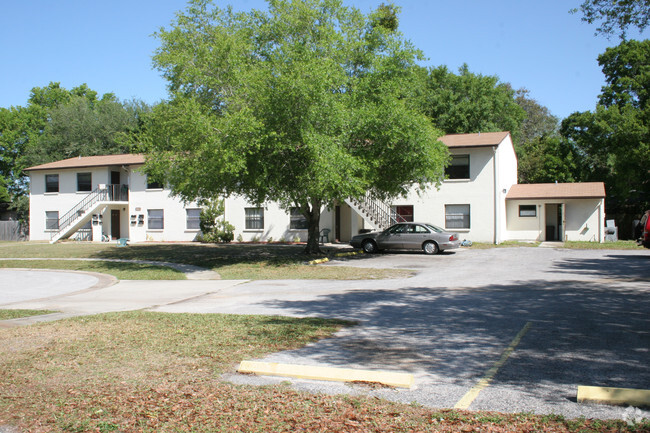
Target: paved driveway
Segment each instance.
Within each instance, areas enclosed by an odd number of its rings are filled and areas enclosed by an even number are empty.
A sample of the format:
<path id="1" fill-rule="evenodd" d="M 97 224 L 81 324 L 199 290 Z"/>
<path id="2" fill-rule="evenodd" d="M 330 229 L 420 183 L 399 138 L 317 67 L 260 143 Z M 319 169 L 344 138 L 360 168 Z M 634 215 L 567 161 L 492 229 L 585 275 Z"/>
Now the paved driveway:
<path id="1" fill-rule="evenodd" d="M 327 266 L 343 265 L 412 268 L 422 271 L 412 279 L 351 282 L 315 281 L 255 281 L 192 301 L 158 308 L 159 311 L 194 311 L 334 317 L 360 321 L 360 326 L 347 329 L 334 338 L 294 351 L 270 355 L 266 361 L 404 371 L 412 372 L 416 377 L 417 389 L 369 391 L 347 385 L 294 380 L 295 387 L 324 392 L 365 392 L 403 402 L 416 402 L 433 407 L 454 407 L 499 360 L 518 334 L 523 333 L 519 343 L 488 386 L 469 404 L 469 409 L 514 412 L 556 413 L 571 417 L 623 418 L 625 409 L 600 405 L 578 404 L 575 400 L 578 385 L 650 388 L 650 283 L 648 272 L 650 259 L 648 252 L 558 250 L 537 248 L 518 248 L 464 251 L 436 256 L 414 254 L 390 254 L 332 263 Z M 284 380 L 231 375 L 228 380 L 244 383 L 271 383 Z"/>
<path id="2" fill-rule="evenodd" d="M 420 270 L 418 276 L 408 279 L 368 281 L 261 281 L 241 282 L 211 281 L 168 283 L 164 297 L 158 296 L 150 283 L 124 282 L 94 292 L 97 300 L 103 290 L 120 291 L 122 309 L 127 309 L 131 293 L 139 293 L 132 307 L 174 312 L 209 312 L 335 317 L 357 320 L 360 326 L 348 328 L 335 337 L 298 350 L 270 355 L 269 361 L 353 367 L 412 372 L 417 377 L 415 390 L 369 390 L 350 385 L 294 380 L 295 387 L 325 392 L 369 393 L 390 399 L 439 407 L 454 407 L 501 358 L 508 347 L 514 349 L 490 382 L 469 404 L 469 409 L 514 412 L 556 413 L 571 417 L 623 418 L 624 408 L 575 403 L 578 384 L 650 389 L 650 251 L 586 251 L 534 248 L 510 248 L 462 251 L 433 256 L 407 253 L 352 258 L 329 263 L 324 266 L 396 267 Z M 227 379 L 244 383 L 269 383 L 285 380 L 232 375 Z M 71 296 L 64 303 L 70 312 L 76 307 Z M 518 334 L 521 338 L 517 345 L 512 342 Z M 90 305 L 89 297 L 79 306 Z"/>

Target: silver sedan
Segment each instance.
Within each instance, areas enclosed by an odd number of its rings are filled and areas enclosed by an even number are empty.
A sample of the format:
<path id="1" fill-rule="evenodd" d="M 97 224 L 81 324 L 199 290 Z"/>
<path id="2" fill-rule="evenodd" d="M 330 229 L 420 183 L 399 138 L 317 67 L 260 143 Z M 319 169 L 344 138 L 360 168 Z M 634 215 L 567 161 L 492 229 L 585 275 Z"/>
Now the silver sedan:
<path id="1" fill-rule="evenodd" d="M 409 222 L 396 224 L 383 231 L 360 234 L 353 237 L 349 243 L 356 248 L 361 248 L 367 253 L 374 253 L 384 249 L 421 249 L 427 254 L 434 254 L 447 249 L 458 248 L 460 245 L 458 234 L 446 231 L 436 226 L 426 223 L 413 223 Z"/>

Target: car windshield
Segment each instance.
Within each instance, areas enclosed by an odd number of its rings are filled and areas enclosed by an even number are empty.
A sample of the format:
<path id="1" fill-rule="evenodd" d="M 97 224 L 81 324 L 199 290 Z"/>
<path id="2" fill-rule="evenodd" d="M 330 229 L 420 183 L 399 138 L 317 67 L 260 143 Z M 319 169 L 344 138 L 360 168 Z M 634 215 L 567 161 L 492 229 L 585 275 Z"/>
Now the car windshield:
<path id="1" fill-rule="evenodd" d="M 436 226 L 430 224 L 426 224 L 426 228 L 427 227 L 435 232 L 442 233 L 440 232 L 444 232 L 444 230 Z"/>

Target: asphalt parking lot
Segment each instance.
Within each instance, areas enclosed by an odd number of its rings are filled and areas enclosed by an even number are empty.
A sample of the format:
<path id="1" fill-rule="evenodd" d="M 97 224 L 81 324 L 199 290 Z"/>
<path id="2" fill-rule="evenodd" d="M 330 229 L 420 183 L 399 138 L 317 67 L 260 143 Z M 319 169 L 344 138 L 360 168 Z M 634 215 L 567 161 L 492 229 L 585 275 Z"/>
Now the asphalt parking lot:
<path id="1" fill-rule="evenodd" d="M 296 388 L 332 393 L 366 393 L 393 400 L 441 408 L 455 407 L 492 370 L 491 382 L 468 402 L 468 409 L 510 412 L 556 413 L 569 417 L 606 418 L 625 418 L 625 408 L 576 402 L 577 385 L 583 385 L 650 389 L 650 251 L 573 250 L 534 248 L 463 250 L 432 256 L 414 253 L 385 254 L 344 258 L 319 266 L 393 267 L 419 270 L 418 276 L 407 279 L 364 281 L 201 281 L 169 282 L 164 300 L 157 296 L 161 283 L 146 292 L 147 282 L 126 281 L 90 292 L 40 301 L 39 308 L 52 308 L 56 302 L 74 312 L 76 297 L 84 297 L 83 306 L 101 302 L 103 290 L 109 300 L 119 293 L 120 309 L 128 309 L 129 293 L 139 294 L 132 307 L 171 312 L 264 314 L 333 317 L 359 321 L 359 325 L 342 330 L 337 336 L 294 351 L 273 354 L 264 360 L 276 362 L 410 372 L 416 377 L 413 390 L 371 389 L 353 385 L 291 379 Z M 287 379 L 230 374 L 225 379 L 239 383 L 276 383 Z M 494 370 L 509 349 L 510 355 Z"/>

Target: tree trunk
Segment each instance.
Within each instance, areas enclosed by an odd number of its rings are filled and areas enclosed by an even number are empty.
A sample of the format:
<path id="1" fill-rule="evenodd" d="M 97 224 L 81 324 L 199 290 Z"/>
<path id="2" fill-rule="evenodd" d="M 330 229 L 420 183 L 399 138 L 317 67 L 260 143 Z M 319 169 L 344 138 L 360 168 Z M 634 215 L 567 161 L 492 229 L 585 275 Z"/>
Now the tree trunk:
<path id="1" fill-rule="evenodd" d="M 319 237 L 320 231 L 319 224 L 320 220 L 321 204 L 321 200 L 314 199 L 311 203 L 311 209 L 308 204 L 303 206 L 303 211 L 307 219 L 308 225 L 308 238 L 307 245 L 305 249 L 305 254 L 321 254 L 319 243 Z"/>

